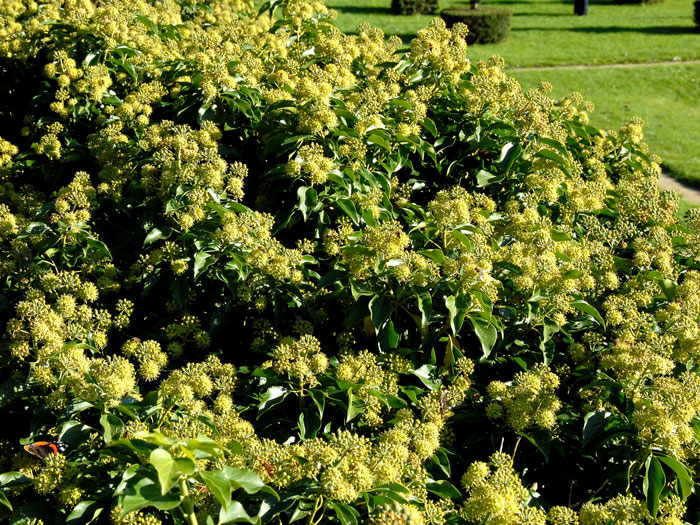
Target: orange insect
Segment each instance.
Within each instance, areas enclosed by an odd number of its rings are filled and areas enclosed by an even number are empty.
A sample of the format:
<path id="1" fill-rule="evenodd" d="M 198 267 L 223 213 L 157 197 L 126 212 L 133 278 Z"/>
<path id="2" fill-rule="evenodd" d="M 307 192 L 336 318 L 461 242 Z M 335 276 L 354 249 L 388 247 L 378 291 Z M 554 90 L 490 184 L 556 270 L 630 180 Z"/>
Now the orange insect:
<path id="1" fill-rule="evenodd" d="M 276 470 L 274 466 L 266 460 L 262 459 L 262 464 L 270 478 L 273 478 L 276 472 Z"/>

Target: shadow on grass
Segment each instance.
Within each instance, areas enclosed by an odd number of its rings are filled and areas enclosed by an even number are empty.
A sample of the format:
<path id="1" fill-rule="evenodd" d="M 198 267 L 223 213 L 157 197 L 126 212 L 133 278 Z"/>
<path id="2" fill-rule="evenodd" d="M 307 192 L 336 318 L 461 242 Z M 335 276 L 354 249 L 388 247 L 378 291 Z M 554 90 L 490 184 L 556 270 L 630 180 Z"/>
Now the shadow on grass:
<path id="1" fill-rule="evenodd" d="M 522 17 L 548 17 L 546 18 L 555 17 L 572 17 L 576 16 L 573 12 L 569 13 L 513 13 L 513 17 L 521 18 Z"/>
<path id="2" fill-rule="evenodd" d="M 564 31 L 579 32 L 597 34 L 624 33 L 633 33 L 635 32 L 647 34 L 669 35 L 688 34 L 698 34 L 697 27 L 669 26 L 637 27 L 622 27 L 612 26 L 610 27 L 578 27 L 574 28 L 570 27 L 563 28 L 551 27 L 532 27 L 524 28 L 512 27 L 511 31 L 523 32 L 530 31 Z"/>
<path id="3" fill-rule="evenodd" d="M 354 14 L 381 15 L 394 15 L 390 7 L 373 7 L 351 6 L 333 6 L 332 9 L 336 10 L 341 13 Z"/>

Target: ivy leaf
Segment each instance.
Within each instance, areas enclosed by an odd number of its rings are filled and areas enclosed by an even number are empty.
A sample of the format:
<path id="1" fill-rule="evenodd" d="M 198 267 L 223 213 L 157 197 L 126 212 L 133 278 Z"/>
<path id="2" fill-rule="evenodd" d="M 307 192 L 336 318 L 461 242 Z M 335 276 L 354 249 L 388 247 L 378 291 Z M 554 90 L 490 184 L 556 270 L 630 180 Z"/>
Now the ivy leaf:
<path id="1" fill-rule="evenodd" d="M 422 124 L 423 128 L 427 130 L 433 137 L 437 137 L 438 136 L 438 132 L 437 127 L 434 122 L 433 120 L 428 117 L 425 117 Z"/>
<path id="2" fill-rule="evenodd" d="M 377 330 L 390 318 L 393 311 L 393 302 L 391 298 L 381 294 L 373 297 L 369 303 L 369 309 L 371 313 L 371 319 L 372 323 Z"/>
<path id="3" fill-rule="evenodd" d="M 646 462 L 646 471 L 643 482 L 643 491 L 646 498 L 647 509 L 653 518 L 656 518 L 660 503 L 660 495 L 666 483 L 666 478 L 659 460 L 655 456 L 650 456 Z"/>
<path id="4" fill-rule="evenodd" d="M 192 438 L 187 441 L 187 449 L 200 452 L 198 456 L 202 453 L 207 456 L 222 458 L 227 449 L 212 439 L 204 435 L 200 435 L 196 438 Z"/>
<path id="5" fill-rule="evenodd" d="M 484 170 L 480 170 L 476 175 L 477 183 L 477 187 L 481 188 L 485 187 L 498 180 L 502 176 L 495 175 L 489 172 Z"/>
<path id="6" fill-rule="evenodd" d="M 297 190 L 297 194 L 299 198 L 299 202 L 298 206 L 300 211 L 301 211 L 305 222 L 308 218 L 309 212 L 312 211 L 317 204 L 317 193 L 313 188 L 309 187 L 301 187 Z"/>
<path id="7" fill-rule="evenodd" d="M 543 158 L 551 160 L 555 162 L 560 165 L 566 166 L 568 164 L 564 158 L 560 155 L 551 150 L 547 149 L 540 149 L 535 155 L 535 157 Z"/>
<path id="8" fill-rule="evenodd" d="M 122 506 L 121 517 L 147 506 L 153 506 L 161 510 L 170 510 L 180 505 L 180 495 L 174 492 L 165 495 L 161 494 L 160 486 L 153 480 L 147 477 L 142 477 L 132 484 L 127 485 L 122 501 Z"/>
<path id="9" fill-rule="evenodd" d="M 450 314 L 450 327 L 455 336 L 460 331 L 464 321 L 464 318 L 468 310 L 467 305 L 463 298 L 450 295 L 445 300 L 445 304 Z"/>
<path id="10" fill-rule="evenodd" d="M 46 224 L 39 222 L 33 222 L 28 225 L 24 230 L 17 235 L 17 238 L 21 238 L 29 236 L 36 236 L 41 235 L 46 232 L 51 230 Z"/>
<path id="11" fill-rule="evenodd" d="M 582 444 L 584 447 L 589 444 L 594 437 L 599 433 L 601 429 L 605 427 L 606 420 L 612 415 L 611 412 L 605 411 L 596 411 L 594 412 L 590 412 L 585 416 L 582 437 Z"/>
<path id="12" fill-rule="evenodd" d="M 676 459 L 668 456 L 657 456 L 658 460 L 664 463 L 673 470 L 677 477 L 679 487 L 682 499 L 684 500 L 688 498 L 692 492 L 694 487 L 694 482 L 687 467 Z"/>
<path id="13" fill-rule="evenodd" d="M 461 499 L 462 495 L 456 487 L 447 480 L 441 480 L 436 482 L 426 483 L 426 489 L 444 499 Z"/>
<path id="14" fill-rule="evenodd" d="M 439 387 L 441 384 L 439 380 L 436 381 L 432 376 L 432 372 L 436 369 L 435 365 L 426 364 L 412 372 L 415 376 L 419 378 L 423 384 L 432 390 Z"/>
<path id="15" fill-rule="evenodd" d="M 357 525 L 360 514 L 353 508 L 349 506 L 336 501 L 330 500 L 329 502 L 331 506 L 335 512 L 342 525 Z"/>
<path id="16" fill-rule="evenodd" d="M 73 509 L 66 519 L 66 525 L 86 525 L 96 520 L 105 509 L 105 503 L 103 502 L 92 500 L 86 500 L 78 503 Z"/>
<path id="17" fill-rule="evenodd" d="M 194 276 L 196 280 L 200 275 L 210 266 L 212 262 L 211 260 L 213 256 L 209 253 L 201 251 L 195 255 L 194 260 Z"/>
<path id="18" fill-rule="evenodd" d="M 513 164 L 522 151 L 522 147 L 518 144 L 514 142 L 509 142 L 503 146 L 499 159 L 500 167 L 503 172 L 508 172 L 511 168 Z"/>
<path id="19" fill-rule="evenodd" d="M 246 493 L 251 494 L 256 493 L 264 487 L 264 484 L 260 478 L 253 472 L 251 470 L 232 467 L 224 467 L 223 472 L 230 483 L 233 489 L 242 488 Z"/>
<path id="20" fill-rule="evenodd" d="M 435 464 L 449 477 L 451 476 L 451 471 L 450 462 L 445 449 L 441 447 L 434 452 L 432 459 Z"/>
<path id="21" fill-rule="evenodd" d="M 348 406 L 346 414 L 346 422 L 349 422 L 360 414 L 365 411 L 365 406 L 361 399 L 354 396 L 352 387 L 347 390 L 348 400 Z"/>
<path id="22" fill-rule="evenodd" d="M 426 249 L 418 252 L 418 253 L 427 257 L 435 262 L 439 265 L 446 263 L 446 258 L 444 252 L 440 249 Z"/>
<path id="23" fill-rule="evenodd" d="M 571 302 L 571 306 L 582 312 L 591 316 L 605 329 L 606 325 L 604 320 L 598 311 L 594 307 L 584 300 L 576 300 Z"/>
<path id="24" fill-rule="evenodd" d="M 475 332 L 481 344 L 482 350 L 482 360 L 488 359 L 496 343 L 498 335 L 498 331 L 494 325 L 480 317 L 472 316 L 470 319 Z"/>
<path id="25" fill-rule="evenodd" d="M 258 406 L 259 415 L 269 409 L 273 406 L 282 402 L 288 393 L 288 389 L 283 386 L 270 386 L 263 395 Z"/>
<path id="26" fill-rule="evenodd" d="M 146 236 L 144 240 L 143 245 L 145 246 L 154 242 L 161 239 L 167 239 L 173 231 L 168 228 L 159 229 L 161 228 L 154 227 Z"/>
<path id="27" fill-rule="evenodd" d="M 241 503 L 237 501 L 233 501 L 225 507 L 221 507 L 219 514 L 219 523 L 222 524 L 234 522 L 243 522 L 255 524 L 259 523 L 260 521 L 259 517 L 251 517 L 246 511 Z"/>
<path id="28" fill-rule="evenodd" d="M 170 453 L 163 449 L 157 448 L 151 452 L 149 459 L 150 463 L 154 466 L 157 472 L 161 490 L 161 494 L 164 495 L 168 492 L 177 481 L 178 477 L 177 467 Z"/>
<path id="29" fill-rule="evenodd" d="M 4 505 L 6 507 L 12 512 L 13 508 L 9 500 L 5 494 L 4 491 L 0 490 L 0 504 Z"/>
<path id="30" fill-rule="evenodd" d="M 391 147 L 389 143 L 377 133 L 372 133 L 367 139 L 368 143 L 374 144 L 379 146 L 387 151 L 391 151 Z"/>
<path id="31" fill-rule="evenodd" d="M 19 472 L 15 471 L 11 471 L 0 474 L 0 488 L 8 488 L 20 485 L 28 484 L 32 483 L 32 479 Z"/>
<path id="32" fill-rule="evenodd" d="M 218 501 L 222 508 L 227 508 L 231 501 L 231 486 L 230 482 L 223 471 L 202 471 L 199 475 L 204 482 Z"/>

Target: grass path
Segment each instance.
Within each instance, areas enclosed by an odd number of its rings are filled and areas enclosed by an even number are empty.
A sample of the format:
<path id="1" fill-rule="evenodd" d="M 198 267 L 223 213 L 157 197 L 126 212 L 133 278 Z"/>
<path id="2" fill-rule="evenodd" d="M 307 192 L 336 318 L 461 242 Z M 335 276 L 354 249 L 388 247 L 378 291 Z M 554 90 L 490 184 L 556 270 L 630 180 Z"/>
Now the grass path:
<path id="1" fill-rule="evenodd" d="M 661 173 L 658 184 L 660 188 L 677 192 L 681 198 L 691 205 L 696 206 L 700 205 L 700 190 L 694 187 L 689 186 L 670 176 L 665 173 Z"/>

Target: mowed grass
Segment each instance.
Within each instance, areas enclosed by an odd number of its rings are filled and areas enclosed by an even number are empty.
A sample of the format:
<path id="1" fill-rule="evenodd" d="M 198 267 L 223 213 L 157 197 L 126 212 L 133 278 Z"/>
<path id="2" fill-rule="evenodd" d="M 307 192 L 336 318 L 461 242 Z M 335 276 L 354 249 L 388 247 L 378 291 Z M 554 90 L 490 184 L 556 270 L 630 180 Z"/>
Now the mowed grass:
<path id="1" fill-rule="evenodd" d="M 700 185 L 700 64 L 622 68 L 561 69 L 549 70 L 518 70 L 529 67 L 700 60 L 700 32 L 692 20 L 693 5 L 691 0 L 670 0 L 654 5 L 620 5 L 608 0 L 591 0 L 587 16 L 573 15 L 573 0 L 484 0 L 482 4 L 509 7 L 513 12 L 511 34 L 507 41 L 498 44 L 470 46 L 468 56 L 473 61 L 487 58 L 495 54 L 502 56 L 510 73 L 530 88 L 545 79 L 554 85 L 554 98 L 578 91 L 597 105 L 592 117 L 592 124 L 608 129 L 616 129 L 632 116 L 641 116 L 646 122 L 646 138 L 652 150 L 663 158 L 665 168 L 670 174 L 691 184 Z M 327 0 L 327 5 L 339 11 L 337 25 L 345 32 L 354 32 L 358 24 L 365 22 L 382 28 L 387 35 L 399 35 L 406 44 L 436 15 L 395 16 L 390 12 L 391 0 Z M 452 5 L 468 5 L 467 1 L 441 0 L 440 8 Z"/>
<path id="2" fill-rule="evenodd" d="M 610 0 L 592 0 L 587 16 L 573 15 L 573 0 L 486 0 L 483 4 L 507 7 L 513 11 L 510 37 L 504 43 L 472 46 L 469 53 L 472 59 L 483 59 L 497 53 L 505 58 L 508 67 L 521 67 L 551 65 L 596 64 L 700 59 L 700 33 L 693 21 L 693 6 L 690 0 L 667 0 L 663 3 L 654 5 L 617 5 Z M 365 22 L 381 27 L 387 34 L 400 36 L 406 43 L 433 18 L 440 14 L 403 16 L 393 15 L 390 8 L 391 0 L 327 0 L 327 5 L 339 11 L 338 27 L 345 32 L 353 32 L 360 23 Z M 456 5 L 469 5 L 466 1 L 441 0 L 440 8 Z"/>
<path id="3" fill-rule="evenodd" d="M 700 183 L 700 64 L 687 65 L 611 68 L 533 70 L 517 70 L 508 72 L 520 81 L 524 89 L 534 87 L 541 81 L 549 81 L 553 86 L 553 98 L 560 98 L 576 91 L 595 103 L 596 109 L 591 115 L 591 123 L 600 128 L 616 130 L 624 122 L 635 116 L 641 116 L 645 122 L 645 141 L 650 145 L 650 151 L 662 157 L 664 167 L 669 174 L 692 183 Z"/>

